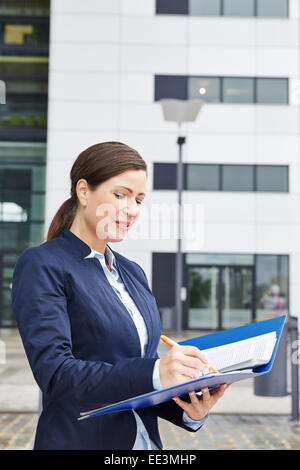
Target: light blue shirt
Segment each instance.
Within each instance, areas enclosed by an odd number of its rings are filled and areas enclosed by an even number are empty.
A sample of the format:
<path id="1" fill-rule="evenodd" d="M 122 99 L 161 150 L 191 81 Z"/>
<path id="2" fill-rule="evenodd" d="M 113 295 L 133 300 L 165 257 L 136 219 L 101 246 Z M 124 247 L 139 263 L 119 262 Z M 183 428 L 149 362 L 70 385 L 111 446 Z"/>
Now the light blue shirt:
<path id="1" fill-rule="evenodd" d="M 92 249 L 90 254 L 85 258 L 91 258 L 96 257 L 99 261 L 112 288 L 127 309 L 136 327 L 140 341 L 141 353 L 141 357 L 144 357 L 145 352 L 148 341 L 147 329 L 143 318 L 124 285 L 116 267 L 115 258 L 111 250 L 106 245 L 105 255 L 102 254 Z M 137 431 L 136 440 L 133 447 L 133 450 L 151 450 L 156 448 L 155 444 L 150 439 L 147 431 L 139 415 L 133 411 L 137 425 Z M 199 428 L 206 420 L 207 416 L 201 420 L 195 421 L 188 417 L 184 411 L 183 416 L 183 420 L 185 425 L 193 429 Z M 153 386 L 155 390 L 159 390 L 163 388 L 160 382 L 159 371 L 159 363 L 160 359 L 158 359 L 155 364 L 153 372 Z M 108 268 L 105 261 L 105 257 L 110 267 L 111 271 Z"/>

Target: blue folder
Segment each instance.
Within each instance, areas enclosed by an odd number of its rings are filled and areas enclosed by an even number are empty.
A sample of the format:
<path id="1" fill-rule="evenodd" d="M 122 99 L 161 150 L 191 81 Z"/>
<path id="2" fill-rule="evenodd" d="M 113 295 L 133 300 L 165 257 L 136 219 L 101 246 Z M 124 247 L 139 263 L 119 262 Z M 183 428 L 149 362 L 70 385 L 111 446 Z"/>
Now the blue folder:
<path id="1" fill-rule="evenodd" d="M 179 342 L 180 345 L 189 345 L 196 346 L 205 353 L 205 349 L 207 349 L 232 343 L 274 331 L 276 332 L 276 341 L 270 361 L 266 364 L 255 367 L 251 371 L 247 370 L 243 370 L 223 373 L 213 373 L 184 383 L 179 385 L 152 392 L 122 401 L 100 408 L 82 413 L 78 420 L 81 420 L 97 416 L 102 414 L 144 408 L 162 403 L 170 400 L 175 396 L 182 396 L 187 394 L 192 391 L 198 391 L 206 387 L 213 389 L 223 384 L 227 384 L 268 373 L 271 369 L 275 359 L 279 341 L 284 325 L 286 318 L 286 314 L 281 316 L 262 321 L 252 323 L 242 326 L 194 338 Z"/>

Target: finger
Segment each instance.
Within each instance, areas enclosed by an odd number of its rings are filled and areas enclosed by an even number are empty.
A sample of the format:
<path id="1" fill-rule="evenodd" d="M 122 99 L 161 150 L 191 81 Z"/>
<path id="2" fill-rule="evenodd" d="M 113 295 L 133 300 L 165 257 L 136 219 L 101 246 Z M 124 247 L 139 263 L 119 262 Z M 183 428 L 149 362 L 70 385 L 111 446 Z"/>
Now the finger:
<path id="1" fill-rule="evenodd" d="M 206 365 L 198 358 L 186 355 L 183 355 L 181 359 L 181 363 L 186 366 L 194 368 L 202 372 L 207 372 L 208 370 Z"/>
<path id="2" fill-rule="evenodd" d="M 216 392 L 216 393 L 213 394 L 212 399 L 213 397 L 213 402 L 214 404 L 223 396 L 225 391 L 228 387 L 228 385 L 226 384 L 222 384 Z"/>
<path id="3" fill-rule="evenodd" d="M 202 396 L 203 404 L 207 404 L 209 401 L 211 397 L 209 390 L 206 386 L 205 388 L 201 389 L 202 393 Z"/>
<path id="4" fill-rule="evenodd" d="M 181 365 L 180 368 L 180 375 L 184 375 L 183 376 L 195 379 L 198 379 L 199 377 L 199 369 L 195 368 L 188 367 Z"/>
<path id="5" fill-rule="evenodd" d="M 177 405 L 179 405 L 184 411 L 188 411 L 189 407 L 189 404 L 185 402 L 178 397 L 173 397 L 173 399 Z"/>
<path id="6" fill-rule="evenodd" d="M 199 400 L 195 391 L 191 391 L 193 392 L 189 392 L 189 396 L 191 401 L 191 404 L 194 406 L 198 406 L 199 404 Z"/>
<path id="7" fill-rule="evenodd" d="M 195 357 L 197 358 L 206 365 L 208 365 L 208 361 L 204 353 L 200 351 L 197 347 L 191 346 L 180 346 L 181 350 L 183 351 L 185 355 Z"/>

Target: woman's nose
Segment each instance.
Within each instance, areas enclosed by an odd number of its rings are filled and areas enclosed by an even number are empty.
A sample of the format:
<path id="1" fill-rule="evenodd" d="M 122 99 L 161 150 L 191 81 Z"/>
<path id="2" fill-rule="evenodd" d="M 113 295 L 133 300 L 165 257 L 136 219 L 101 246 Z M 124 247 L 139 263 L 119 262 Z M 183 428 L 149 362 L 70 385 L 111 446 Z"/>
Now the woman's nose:
<path id="1" fill-rule="evenodd" d="M 127 217 L 132 218 L 137 216 L 139 212 L 139 208 L 137 204 L 138 203 L 131 203 L 133 204 L 128 204 L 123 210 Z"/>

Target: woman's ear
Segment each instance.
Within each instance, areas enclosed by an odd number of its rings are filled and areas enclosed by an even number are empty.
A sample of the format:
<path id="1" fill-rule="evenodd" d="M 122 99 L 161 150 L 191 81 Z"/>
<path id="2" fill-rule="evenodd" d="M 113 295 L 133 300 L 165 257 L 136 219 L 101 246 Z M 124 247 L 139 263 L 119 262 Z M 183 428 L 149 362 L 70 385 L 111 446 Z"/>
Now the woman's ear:
<path id="1" fill-rule="evenodd" d="M 76 186 L 76 191 L 78 199 L 80 203 L 83 207 L 86 207 L 88 202 L 88 198 L 89 188 L 87 181 L 84 179 L 79 179 Z"/>

